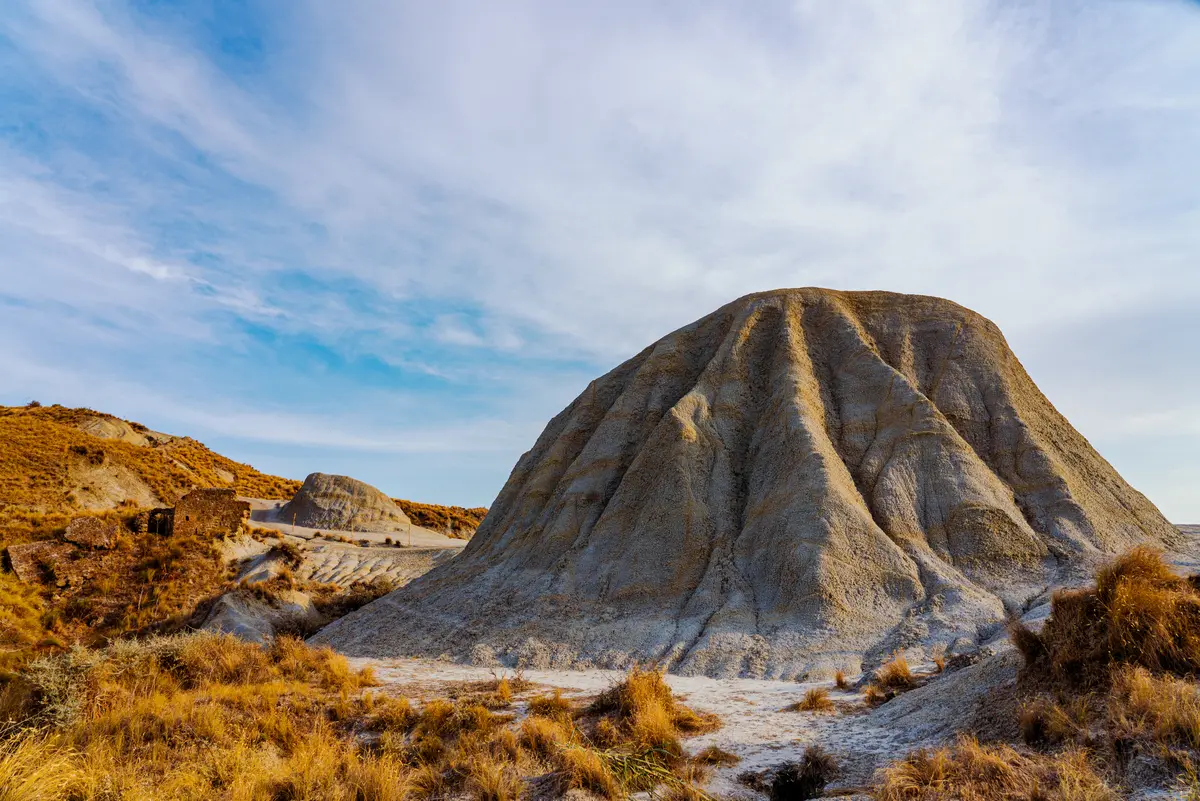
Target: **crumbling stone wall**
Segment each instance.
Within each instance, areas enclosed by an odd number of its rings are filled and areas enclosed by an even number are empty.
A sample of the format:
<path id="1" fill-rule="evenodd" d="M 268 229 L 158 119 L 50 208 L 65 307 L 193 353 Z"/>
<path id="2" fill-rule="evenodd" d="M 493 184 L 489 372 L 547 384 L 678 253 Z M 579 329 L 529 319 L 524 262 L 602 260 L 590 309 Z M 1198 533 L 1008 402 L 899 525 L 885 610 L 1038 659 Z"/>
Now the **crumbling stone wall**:
<path id="1" fill-rule="evenodd" d="M 83 547 L 94 549 L 109 549 L 115 547 L 117 536 L 117 525 L 113 522 L 94 517 L 80 517 L 70 521 L 65 530 L 63 538 L 67 541 Z"/>
<path id="2" fill-rule="evenodd" d="M 169 507 L 144 510 L 136 516 L 133 524 L 135 532 L 143 534 L 150 533 L 166 536 L 171 535 L 173 528 L 174 509 Z"/>
<path id="3" fill-rule="evenodd" d="M 176 537 L 196 536 L 202 538 L 216 538 L 234 534 L 241 525 L 249 519 L 250 507 L 248 502 L 238 500 L 233 489 L 199 489 L 192 491 L 176 504 L 173 519 L 173 530 Z"/>

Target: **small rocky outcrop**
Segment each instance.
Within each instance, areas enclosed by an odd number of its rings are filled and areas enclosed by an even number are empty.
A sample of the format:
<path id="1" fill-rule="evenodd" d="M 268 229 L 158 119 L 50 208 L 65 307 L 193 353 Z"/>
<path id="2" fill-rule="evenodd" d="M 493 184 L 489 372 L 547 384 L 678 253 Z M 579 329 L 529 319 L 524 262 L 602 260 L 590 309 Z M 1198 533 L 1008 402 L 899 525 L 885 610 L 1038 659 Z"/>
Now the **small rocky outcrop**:
<path id="1" fill-rule="evenodd" d="M 285 590 L 258 594 L 252 588 L 240 588 L 218 597 L 202 626 L 201 630 L 228 633 L 244 640 L 261 644 L 269 643 L 278 634 L 289 631 L 303 632 L 316 627 L 323 621 L 310 596 L 297 590 Z"/>
<path id="2" fill-rule="evenodd" d="M 282 507 L 279 513 L 279 520 L 307 528 L 355 531 L 399 532 L 408 530 L 411 525 L 410 519 L 388 496 L 368 484 L 346 476 L 313 473 L 306 478 L 302 487 L 290 501 Z"/>

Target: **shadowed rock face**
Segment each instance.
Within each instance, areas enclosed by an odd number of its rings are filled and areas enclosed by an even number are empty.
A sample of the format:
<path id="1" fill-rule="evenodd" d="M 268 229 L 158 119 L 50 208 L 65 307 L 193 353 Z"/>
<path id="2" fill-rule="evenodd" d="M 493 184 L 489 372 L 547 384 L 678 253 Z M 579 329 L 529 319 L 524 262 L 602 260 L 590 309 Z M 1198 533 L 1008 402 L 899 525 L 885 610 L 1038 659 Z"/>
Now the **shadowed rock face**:
<path id="1" fill-rule="evenodd" d="M 896 646 L 973 645 L 1049 585 L 1071 581 L 1100 557 L 1142 542 L 1170 545 L 1180 536 L 1145 497 L 1133 490 L 1039 392 L 992 322 L 951 302 L 929 297 L 803 289 L 759 294 L 741 299 L 664 338 L 593 383 L 548 425 L 531 451 L 521 458 L 477 534 L 460 557 L 326 629 L 317 638 L 355 655 L 496 655 L 508 662 L 621 666 L 632 660 L 657 660 L 680 672 L 789 678 L 874 662 Z"/>
<path id="2" fill-rule="evenodd" d="M 305 527 L 347 531 L 406 531 L 411 525 L 408 517 L 391 499 L 375 488 L 363 482 L 344 476 L 313 473 L 307 477 L 301 489 L 279 512 L 279 520 Z"/>

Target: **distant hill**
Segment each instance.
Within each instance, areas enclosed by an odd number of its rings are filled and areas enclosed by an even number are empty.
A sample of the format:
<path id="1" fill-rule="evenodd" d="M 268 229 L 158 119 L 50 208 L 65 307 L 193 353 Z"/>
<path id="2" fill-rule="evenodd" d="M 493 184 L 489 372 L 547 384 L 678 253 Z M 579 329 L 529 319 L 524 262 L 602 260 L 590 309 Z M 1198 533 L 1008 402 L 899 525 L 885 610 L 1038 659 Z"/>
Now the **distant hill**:
<path id="1" fill-rule="evenodd" d="M 461 539 L 471 539 L 489 510 L 485 507 L 466 508 L 457 506 L 446 506 L 427 504 L 401 499 L 392 499 L 415 525 Z"/>
<path id="2" fill-rule="evenodd" d="M 301 482 L 264 473 L 214 452 L 196 440 L 152 431 L 143 425 L 89 409 L 31 405 L 0 408 L 0 543 L 37 534 L 40 530 L 61 527 L 70 516 L 86 511 L 173 505 L 186 492 L 197 487 L 229 487 L 240 495 L 272 499 L 288 499 L 300 488 Z"/>

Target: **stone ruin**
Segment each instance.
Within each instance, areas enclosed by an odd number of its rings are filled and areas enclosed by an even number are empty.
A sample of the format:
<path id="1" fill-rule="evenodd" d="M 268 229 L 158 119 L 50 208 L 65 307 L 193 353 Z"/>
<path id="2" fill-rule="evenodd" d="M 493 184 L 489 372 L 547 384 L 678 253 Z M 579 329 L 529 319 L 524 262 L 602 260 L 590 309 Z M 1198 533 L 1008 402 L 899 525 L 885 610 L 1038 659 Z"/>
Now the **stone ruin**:
<path id="1" fill-rule="evenodd" d="M 142 511 L 134 518 L 133 527 L 136 532 L 142 534 L 152 533 L 166 536 L 171 534 L 173 529 L 174 507 L 161 507 Z"/>
<path id="2" fill-rule="evenodd" d="M 8 546 L 7 553 L 13 572 L 22 582 L 39 582 L 45 579 L 53 581 L 57 586 L 78 585 L 99 571 L 102 561 L 94 558 L 81 558 L 86 553 L 71 543 L 49 540 Z"/>
<path id="3" fill-rule="evenodd" d="M 105 563 L 104 555 L 89 552 L 111 550 L 116 546 L 118 530 L 117 523 L 87 516 L 71 520 L 60 539 L 12 545 L 6 549 L 13 572 L 23 582 L 53 581 L 57 586 L 77 585 L 102 570 Z M 143 511 L 134 520 L 134 529 L 141 533 L 218 538 L 235 534 L 249 519 L 250 503 L 238 499 L 232 489 L 197 489 L 182 498 L 174 509 L 164 508 Z"/>
<path id="4" fill-rule="evenodd" d="M 67 541 L 86 548 L 107 550 L 115 547 L 117 534 L 117 526 L 115 522 L 105 520 L 95 517 L 80 517 L 70 521 L 62 538 Z"/>
<path id="5" fill-rule="evenodd" d="M 197 489 L 189 493 L 178 502 L 174 510 L 172 533 L 177 536 L 193 536 L 201 538 L 213 538 L 231 535 L 249 520 L 250 504 L 237 498 L 235 490 L 230 489 Z"/>

